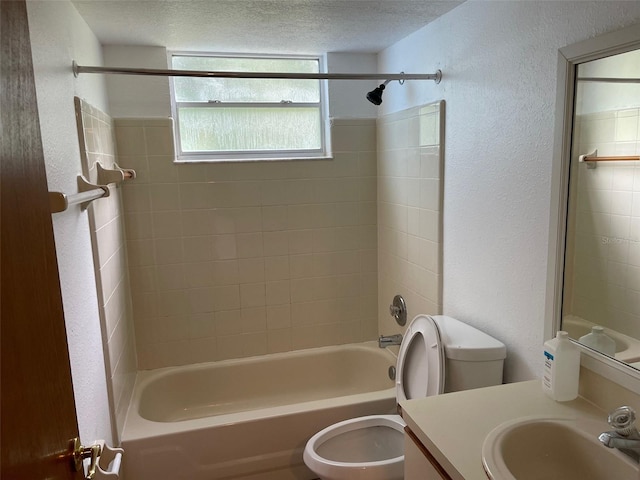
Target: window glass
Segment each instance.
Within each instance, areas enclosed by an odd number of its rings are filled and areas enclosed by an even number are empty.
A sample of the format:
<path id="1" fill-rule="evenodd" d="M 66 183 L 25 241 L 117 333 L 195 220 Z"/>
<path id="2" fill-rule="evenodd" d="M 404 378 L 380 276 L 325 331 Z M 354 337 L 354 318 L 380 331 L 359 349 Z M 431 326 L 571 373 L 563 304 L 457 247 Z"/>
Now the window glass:
<path id="1" fill-rule="evenodd" d="M 181 108 L 179 116 L 179 126 L 181 134 L 183 152 L 230 151 L 316 150 L 321 148 L 320 139 L 320 117 L 317 108 L 224 108 Z"/>
<path id="2" fill-rule="evenodd" d="M 211 101 L 230 102 L 274 102 L 289 101 L 299 103 L 311 102 L 317 104 L 320 100 L 319 80 L 211 78 L 175 77 L 176 102 L 207 102 Z M 179 70 L 270 72 L 303 73 L 319 73 L 319 62 L 315 59 L 236 58 L 216 57 L 173 56 L 173 68 Z"/>
<path id="3" fill-rule="evenodd" d="M 320 157 L 326 152 L 324 128 L 325 122 L 320 80 L 174 77 L 172 83 L 172 93 L 179 161 L 233 160 L 271 158 Z M 320 73 L 320 60 L 316 58 L 231 57 L 227 56 L 174 54 L 172 58 L 172 68 L 176 70 L 306 73 Z"/>

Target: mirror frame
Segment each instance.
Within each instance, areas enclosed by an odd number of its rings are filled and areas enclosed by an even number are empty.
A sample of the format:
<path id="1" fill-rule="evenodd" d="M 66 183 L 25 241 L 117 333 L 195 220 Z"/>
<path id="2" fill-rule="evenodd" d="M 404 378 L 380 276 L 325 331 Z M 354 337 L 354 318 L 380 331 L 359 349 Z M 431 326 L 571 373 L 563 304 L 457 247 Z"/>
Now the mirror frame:
<path id="1" fill-rule="evenodd" d="M 552 338 L 560 327 L 561 317 L 567 215 L 567 206 L 569 191 L 568 183 L 571 157 L 576 71 L 577 65 L 594 60 L 626 52 L 640 48 L 640 23 L 623 29 L 561 48 L 558 53 L 557 86 L 551 190 L 549 240 L 544 335 L 544 341 Z M 640 395 L 640 371 L 620 361 L 613 359 L 581 345 L 574 340 L 581 350 L 581 365 L 611 380 Z"/>

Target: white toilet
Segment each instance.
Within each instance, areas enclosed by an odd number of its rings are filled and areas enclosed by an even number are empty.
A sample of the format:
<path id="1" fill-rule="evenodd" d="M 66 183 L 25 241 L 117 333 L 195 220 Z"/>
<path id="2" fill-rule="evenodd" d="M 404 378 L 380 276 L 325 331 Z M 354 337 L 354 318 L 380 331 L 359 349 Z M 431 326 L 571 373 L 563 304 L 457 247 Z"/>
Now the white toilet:
<path id="1" fill-rule="evenodd" d="M 396 393 L 398 402 L 408 399 L 421 398 L 446 392 L 456 391 L 500 384 L 502 380 L 504 359 L 506 355 L 506 346 L 489 335 L 450 317 L 417 315 L 407 328 L 401 344 L 396 367 Z M 399 415 L 373 415 L 348 420 L 334 424 L 318 432 L 307 442 L 303 456 L 305 464 L 322 480 L 402 480 L 404 467 L 403 436 L 405 423 Z"/>

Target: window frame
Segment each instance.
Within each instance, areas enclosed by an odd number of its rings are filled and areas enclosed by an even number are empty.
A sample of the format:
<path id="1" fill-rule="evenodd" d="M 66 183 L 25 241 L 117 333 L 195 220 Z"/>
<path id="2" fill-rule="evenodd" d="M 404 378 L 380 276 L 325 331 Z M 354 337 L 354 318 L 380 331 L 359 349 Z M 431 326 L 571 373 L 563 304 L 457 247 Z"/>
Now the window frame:
<path id="1" fill-rule="evenodd" d="M 327 80 L 319 80 L 319 103 L 309 102 L 213 102 L 208 103 L 198 102 L 180 102 L 176 101 L 174 78 L 170 76 L 170 89 L 171 109 L 174 122 L 175 154 L 174 163 L 199 163 L 288 160 L 331 159 L 330 146 L 330 120 L 328 114 Z M 201 108 L 297 108 L 318 108 L 320 119 L 320 148 L 315 149 L 246 150 L 238 151 L 219 151 L 185 152 L 182 149 L 179 108 Z M 173 56 L 182 56 L 232 58 L 237 58 L 313 60 L 318 62 L 318 73 L 326 73 L 326 62 L 324 56 L 316 55 L 281 55 L 259 54 L 239 54 L 208 52 L 170 51 L 168 55 L 168 63 L 173 69 Z"/>

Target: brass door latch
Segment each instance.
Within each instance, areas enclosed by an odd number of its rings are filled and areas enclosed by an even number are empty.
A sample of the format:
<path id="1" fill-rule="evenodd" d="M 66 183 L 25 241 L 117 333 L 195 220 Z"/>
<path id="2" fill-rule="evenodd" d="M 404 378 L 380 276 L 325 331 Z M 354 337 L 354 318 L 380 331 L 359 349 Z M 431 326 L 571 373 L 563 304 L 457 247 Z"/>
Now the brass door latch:
<path id="1" fill-rule="evenodd" d="M 87 447 L 82 445 L 79 438 L 72 439 L 73 460 L 75 471 L 82 471 L 84 466 L 84 459 L 90 459 L 88 468 L 85 474 L 85 479 L 90 480 L 97 480 L 109 478 L 118 479 L 120 466 L 123 453 L 123 449 L 119 448 L 110 448 L 101 441 Z M 102 460 L 104 467 L 100 465 Z M 102 470 L 104 468 L 109 470 Z"/>

